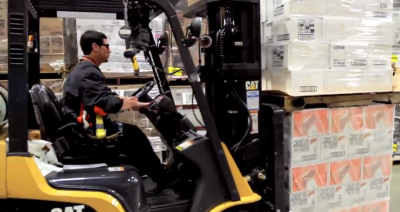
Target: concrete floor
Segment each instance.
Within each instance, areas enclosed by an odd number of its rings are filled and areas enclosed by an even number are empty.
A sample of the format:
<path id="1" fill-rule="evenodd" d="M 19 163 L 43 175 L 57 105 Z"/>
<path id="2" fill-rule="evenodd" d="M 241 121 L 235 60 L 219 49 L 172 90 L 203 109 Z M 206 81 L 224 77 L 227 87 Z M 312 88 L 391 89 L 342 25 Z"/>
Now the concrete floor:
<path id="1" fill-rule="evenodd" d="M 393 166 L 391 182 L 390 201 L 390 212 L 393 212 L 400 211 L 400 164 L 398 164 Z"/>

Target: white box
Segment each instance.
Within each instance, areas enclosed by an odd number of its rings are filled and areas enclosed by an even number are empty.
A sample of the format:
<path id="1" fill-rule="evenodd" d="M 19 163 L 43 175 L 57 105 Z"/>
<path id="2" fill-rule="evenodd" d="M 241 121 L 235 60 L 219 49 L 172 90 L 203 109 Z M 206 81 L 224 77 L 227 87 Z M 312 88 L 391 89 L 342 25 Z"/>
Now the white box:
<path id="1" fill-rule="evenodd" d="M 291 43 L 286 44 L 278 45 L 273 45 L 267 46 L 267 70 L 277 70 L 288 69 L 292 71 L 301 70 L 306 70 L 315 69 L 319 70 L 326 69 L 329 63 L 328 61 L 329 55 L 329 44 L 321 44 Z"/>
<path id="2" fill-rule="evenodd" d="M 287 207 L 289 211 L 296 212 L 304 211 L 309 212 L 318 212 L 318 191 L 316 190 L 312 190 L 308 191 L 305 191 L 293 193 L 287 193 L 287 198 L 288 198 L 285 202 L 288 204 Z"/>
<path id="3" fill-rule="evenodd" d="M 368 19 L 362 18 L 340 17 L 330 17 L 324 20 L 325 26 L 323 27 L 325 32 L 325 40 L 329 42 L 339 42 L 356 43 L 379 44 L 388 45 L 392 45 L 394 41 L 394 24 L 392 20 L 386 19 Z"/>
<path id="4" fill-rule="evenodd" d="M 360 157 L 365 156 L 369 156 L 371 153 L 371 144 L 373 137 L 370 133 L 355 133 L 349 135 L 348 145 L 348 149 L 347 154 L 348 152 L 348 158 Z"/>
<path id="5" fill-rule="evenodd" d="M 360 88 L 360 92 L 381 92 L 392 91 L 393 87 L 392 86 L 393 69 L 384 69 L 382 70 L 368 70 L 364 72 L 361 78 Z"/>
<path id="6" fill-rule="evenodd" d="M 320 95 L 324 94 L 324 81 L 320 79 L 324 79 L 324 72 L 316 70 L 316 71 L 280 71 L 271 71 L 267 70 L 263 72 L 263 81 L 262 83 L 266 85 L 266 89 L 269 90 L 280 91 L 292 96 L 305 96 Z"/>
<path id="7" fill-rule="evenodd" d="M 330 69 L 326 69 L 324 75 L 325 75 L 324 82 L 324 93 L 327 94 L 336 94 L 355 93 L 359 93 L 360 89 L 363 71 L 355 69 L 351 70 Z"/>
<path id="8" fill-rule="evenodd" d="M 388 18 L 392 17 L 391 16 L 390 10 L 394 9 L 393 8 L 393 2 L 389 0 L 351 0 L 347 1 L 337 0 L 330 0 L 330 15 L 335 16 L 344 16 L 365 17 Z"/>
<path id="9" fill-rule="evenodd" d="M 321 162 L 325 162 L 344 159 L 347 157 L 347 152 L 346 154 L 348 142 L 348 138 L 346 134 L 331 134 L 333 135 L 324 136 L 320 139 L 322 140 L 321 147 Z"/>
<path id="10" fill-rule="evenodd" d="M 304 165 L 313 163 L 317 163 L 320 161 L 321 143 L 321 138 L 319 137 L 310 137 L 306 138 L 299 138 L 293 139 L 287 142 L 291 145 L 285 145 L 289 147 L 286 150 L 287 155 L 290 155 L 290 164 L 295 166 L 298 165 Z"/>
<path id="11" fill-rule="evenodd" d="M 290 16 L 289 18 L 281 19 L 272 23 L 272 35 L 274 42 L 289 41 L 316 42 L 320 42 L 324 41 L 324 34 L 323 36 L 324 31 L 323 26 L 324 28 L 324 19 L 321 17 L 306 17 L 308 16 L 300 17 Z"/>
<path id="12" fill-rule="evenodd" d="M 345 194 L 344 187 L 341 185 L 337 186 L 332 186 L 321 188 L 318 191 L 318 211 L 323 212 L 327 212 L 336 211 L 342 209 L 346 207 L 345 203 L 346 203 L 345 199 Z"/>
<path id="13" fill-rule="evenodd" d="M 330 47 L 330 68 L 335 69 L 367 69 L 369 64 L 368 62 L 369 58 L 369 54 L 370 50 L 368 45 L 353 45 L 335 44 L 331 44 Z"/>
<path id="14" fill-rule="evenodd" d="M 393 50 L 393 49 L 392 45 L 369 45 L 369 57 L 371 68 L 369 69 L 374 70 L 391 70 L 391 57 Z"/>
<path id="15" fill-rule="evenodd" d="M 383 177 L 366 180 L 369 191 L 367 196 L 367 200 L 371 202 L 377 202 L 375 201 L 385 200 L 389 199 L 390 193 L 390 176 L 385 176 L 387 177 Z"/>
<path id="16" fill-rule="evenodd" d="M 269 15 L 268 16 L 269 20 L 273 19 L 277 19 L 285 17 L 292 15 L 311 15 L 324 16 L 328 15 L 329 11 L 328 6 L 329 8 L 329 0 L 320 0 L 316 1 L 312 0 L 267 0 L 268 2 L 267 7 Z"/>

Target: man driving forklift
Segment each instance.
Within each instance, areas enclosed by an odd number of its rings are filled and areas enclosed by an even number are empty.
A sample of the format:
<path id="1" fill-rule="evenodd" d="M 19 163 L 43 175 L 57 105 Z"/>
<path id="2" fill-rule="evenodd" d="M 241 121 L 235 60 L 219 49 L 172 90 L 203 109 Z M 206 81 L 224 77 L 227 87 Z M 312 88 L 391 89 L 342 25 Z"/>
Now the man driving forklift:
<path id="1" fill-rule="evenodd" d="M 100 32 L 89 30 L 82 34 L 80 41 L 80 45 L 84 56 L 74 68 L 74 71 L 67 77 L 64 88 L 63 108 L 68 118 L 72 121 L 77 121 L 83 125 L 87 124 L 85 128 L 87 133 L 92 136 L 98 137 L 105 136 L 98 133 L 103 129 L 108 136 L 119 132 L 119 128 L 118 123 L 112 122 L 107 116 L 107 114 L 114 114 L 127 109 L 132 109 L 136 111 L 149 105 L 139 101 L 137 97 L 123 97 L 117 95 L 108 88 L 104 82 L 105 78 L 99 67 L 103 63 L 107 62 L 111 52 L 106 35 Z M 149 140 L 145 134 L 136 125 L 122 124 L 122 137 L 115 141 L 116 147 L 112 152 L 106 152 L 107 156 L 107 161 L 97 161 L 100 163 L 107 163 L 109 164 L 121 155 L 125 155 L 129 164 L 134 166 L 140 170 L 141 174 L 149 176 L 157 185 L 158 190 L 164 189 L 166 185 L 166 172 L 158 157 L 153 150 Z M 96 118 L 99 114 L 103 120 L 103 125 L 96 123 Z M 100 152 L 97 154 L 104 154 L 104 152 Z"/>

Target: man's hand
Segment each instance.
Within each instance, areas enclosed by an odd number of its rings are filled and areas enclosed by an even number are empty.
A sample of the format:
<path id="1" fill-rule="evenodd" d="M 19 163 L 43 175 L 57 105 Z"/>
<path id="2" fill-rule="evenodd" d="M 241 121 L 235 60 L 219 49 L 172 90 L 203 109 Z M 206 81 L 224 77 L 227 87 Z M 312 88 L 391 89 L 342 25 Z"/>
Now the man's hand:
<path id="1" fill-rule="evenodd" d="M 127 97 L 123 99 L 123 104 L 122 109 L 130 109 L 130 108 L 136 111 L 138 111 L 140 109 L 149 105 L 149 103 L 147 103 L 139 102 L 137 97 Z"/>

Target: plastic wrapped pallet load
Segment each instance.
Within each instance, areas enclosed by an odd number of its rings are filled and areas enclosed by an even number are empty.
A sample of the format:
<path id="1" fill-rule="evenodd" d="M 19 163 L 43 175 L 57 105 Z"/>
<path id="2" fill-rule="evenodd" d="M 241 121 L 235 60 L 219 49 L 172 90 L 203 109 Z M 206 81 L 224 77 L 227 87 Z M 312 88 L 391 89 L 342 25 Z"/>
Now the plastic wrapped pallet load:
<path id="1" fill-rule="evenodd" d="M 263 46 L 263 82 L 266 86 L 262 90 L 272 90 L 282 92 L 292 96 L 305 96 L 316 95 L 391 91 L 392 72 L 391 67 L 391 54 L 394 41 L 394 23 L 392 19 L 391 1 L 378 0 L 341 1 L 337 0 L 321 0 L 317 2 L 312 0 L 302 0 L 280 1 L 266 0 L 266 14 L 267 20 L 263 20 L 263 36 L 262 40 Z"/>

